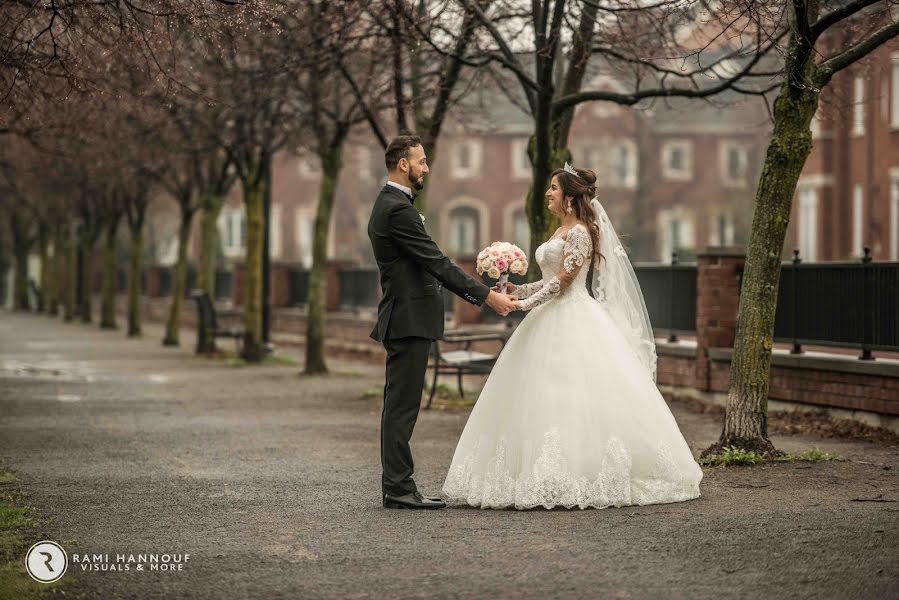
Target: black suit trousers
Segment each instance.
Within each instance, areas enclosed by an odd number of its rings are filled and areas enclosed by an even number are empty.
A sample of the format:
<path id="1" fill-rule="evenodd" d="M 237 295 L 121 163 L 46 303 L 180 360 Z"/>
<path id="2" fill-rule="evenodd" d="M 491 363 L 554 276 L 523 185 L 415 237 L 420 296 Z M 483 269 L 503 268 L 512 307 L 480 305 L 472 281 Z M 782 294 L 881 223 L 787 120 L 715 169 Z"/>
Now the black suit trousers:
<path id="1" fill-rule="evenodd" d="M 409 443 L 418 417 L 430 349 L 432 340 L 420 337 L 405 337 L 396 339 L 385 339 L 382 343 L 387 351 L 386 376 L 381 424 L 382 492 L 397 495 L 415 492 L 417 488 L 413 479 L 414 466 Z"/>

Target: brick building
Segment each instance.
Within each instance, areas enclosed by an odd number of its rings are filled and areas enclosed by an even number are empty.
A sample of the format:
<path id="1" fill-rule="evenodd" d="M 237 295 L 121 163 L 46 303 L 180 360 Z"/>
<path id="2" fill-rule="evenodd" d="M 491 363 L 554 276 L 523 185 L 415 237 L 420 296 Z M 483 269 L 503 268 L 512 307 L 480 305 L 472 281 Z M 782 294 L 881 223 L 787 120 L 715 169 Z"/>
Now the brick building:
<path id="1" fill-rule="evenodd" d="M 861 256 L 865 245 L 870 247 L 874 260 L 899 261 L 899 39 L 893 39 L 874 51 L 864 60 L 838 73 L 823 92 L 813 125 L 813 149 L 800 178 L 794 202 L 786 249 L 798 248 L 806 261 L 846 260 Z"/>
<path id="2" fill-rule="evenodd" d="M 606 103 L 583 104 L 576 111 L 570 142 L 574 163 L 597 170 L 599 196 L 636 260 L 667 261 L 675 248 L 689 259 L 694 251 L 709 245 L 736 245 L 746 240 L 758 173 L 770 131 L 761 101 L 725 97 L 723 108 L 701 102 L 670 102 L 639 110 Z M 526 248 L 529 230 L 523 209 L 531 174 L 525 148 L 533 126 L 528 116 L 509 101 L 495 95 L 485 102 L 475 101 L 478 110 L 457 110 L 446 126 L 431 167 L 426 227 L 449 256 L 469 256 L 496 239 L 508 240 Z M 347 145 L 344 170 L 338 184 L 328 257 L 354 264 L 373 264 L 366 229 L 371 205 L 385 178 L 382 149 L 362 129 Z M 311 265 L 311 244 L 318 194 L 318 170 L 313 159 L 284 152 L 276 157 L 273 167 L 273 202 L 271 224 L 271 248 L 273 260 Z M 234 187 L 219 222 L 224 259 L 241 261 L 245 242 L 245 219 L 238 186 Z M 174 243 L 169 242 L 176 231 L 175 214 L 168 202 L 155 209 L 155 225 L 162 250 L 158 257 L 163 264 L 175 261 Z M 618 86 L 612 78 L 597 78 L 590 83 L 597 88 Z M 196 256 L 196 243 L 190 255 Z"/>

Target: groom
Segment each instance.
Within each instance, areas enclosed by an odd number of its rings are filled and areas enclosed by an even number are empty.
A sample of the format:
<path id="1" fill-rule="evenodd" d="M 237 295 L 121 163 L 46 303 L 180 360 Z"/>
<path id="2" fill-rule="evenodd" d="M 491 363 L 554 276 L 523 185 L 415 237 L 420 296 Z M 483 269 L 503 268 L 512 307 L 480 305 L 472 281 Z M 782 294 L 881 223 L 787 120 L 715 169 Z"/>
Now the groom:
<path id="1" fill-rule="evenodd" d="M 413 207 L 414 192 L 423 189 L 425 175 L 429 173 L 426 156 L 419 137 L 401 134 L 390 143 L 385 153 L 388 181 L 376 199 L 368 226 L 368 233 L 379 269 L 383 294 L 378 307 L 378 321 L 370 336 L 382 343 L 387 351 L 386 376 L 381 426 L 382 497 L 384 508 L 432 509 L 445 507 L 443 500 L 424 497 L 418 492 L 413 478 L 413 461 L 409 444 L 419 411 L 430 347 L 433 340 L 442 338 L 444 329 L 444 305 L 439 282 L 470 303 L 480 306 L 485 302 L 503 316 L 514 309 L 514 297 L 496 292 L 463 271 L 444 255 L 425 230 L 422 215 Z"/>

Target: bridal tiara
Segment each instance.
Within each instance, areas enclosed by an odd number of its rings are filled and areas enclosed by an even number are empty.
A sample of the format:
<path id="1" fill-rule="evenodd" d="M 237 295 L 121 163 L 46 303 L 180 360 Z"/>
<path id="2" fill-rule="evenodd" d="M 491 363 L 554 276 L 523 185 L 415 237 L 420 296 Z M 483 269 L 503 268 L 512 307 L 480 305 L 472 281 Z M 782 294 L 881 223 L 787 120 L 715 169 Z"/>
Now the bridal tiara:
<path id="1" fill-rule="evenodd" d="M 571 165 L 566 161 L 564 165 L 563 170 L 572 175 L 576 177 L 579 177 L 579 175 Z"/>

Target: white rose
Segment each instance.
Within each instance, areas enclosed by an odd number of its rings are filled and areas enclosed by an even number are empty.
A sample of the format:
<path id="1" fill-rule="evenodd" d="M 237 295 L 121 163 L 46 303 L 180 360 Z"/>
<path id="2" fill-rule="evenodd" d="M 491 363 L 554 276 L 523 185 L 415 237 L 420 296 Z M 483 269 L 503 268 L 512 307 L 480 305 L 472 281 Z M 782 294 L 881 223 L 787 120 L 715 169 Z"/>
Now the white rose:
<path id="1" fill-rule="evenodd" d="M 515 260 L 511 263 L 510 268 L 510 270 L 514 273 L 521 273 L 521 270 L 522 272 L 524 266 L 522 261 L 520 260 Z"/>
<path id="2" fill-rule="evenodd" d="M 499 269 L 494 266 L 492 266 L 487 272 L 487 273 L 489 277 L 494 279 L 498 279 L 500 275 L 500 273 Z"/>
<path id="3" fill-rule="evenodd" d="M 486 272 L 488 270 L 493 266 L 493 261 L 488 258 L 485 258 L 479 262 L 479 266 L 481 270 Z"/>

